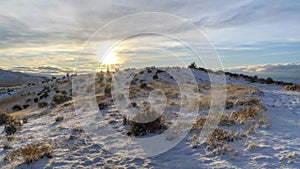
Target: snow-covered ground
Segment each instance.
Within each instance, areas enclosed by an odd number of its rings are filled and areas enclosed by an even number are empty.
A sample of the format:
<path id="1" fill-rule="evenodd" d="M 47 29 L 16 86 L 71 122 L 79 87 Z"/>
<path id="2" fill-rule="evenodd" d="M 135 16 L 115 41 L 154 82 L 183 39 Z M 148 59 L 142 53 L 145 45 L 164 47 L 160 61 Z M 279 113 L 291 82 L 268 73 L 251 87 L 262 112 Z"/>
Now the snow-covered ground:
<path id="1" fill-rule="evenodd" d="M 11 106 L 17 104 L 24 105 L 27 99 L 36 97 L 35 95 L 43 90 L 45 86 L 51 86 L 51 90 L 47 98 L 43 98 L 39 101 L 50 102 L 48 107 L 38 108 L 36 102 L 30 102 L 30 107 L 12 114 L 20 118 L 29 117 L 28 123 L 24 123 L 22 130 L 15 133 L 15 140 L 8 142 L 13 149 L 4 149 L 3 146 L 0 147 L 0 168 L 58 168 L 296 168 L 300 168 L 300 92 L 285 91 L 282 86 L 269 84 L 250 83 L 242 79 L 237 79 L 230 77 L 226 77 L 226 81 L 228 85 L 249 86 L 257 89 L 264 94 L 249 94 L 249 96 L 259 98 L 260 102 L 266 109 L 264 123 L 255 127 L 252 133 L 241 139 L 228 143 L 230 150 L 218 153 L 208 150 L 204 144 L 194 147 L 192 138 L 195 133 L 192 131 L 182 140 L 175 146 L 168 151 L 158 155 L 150 157 L 142 156 L 132 156 L 116 155 L 104 149 L 105 145 L 100 145 L 112 137 L 119 137 L 119 135 L 98 135 L 99 140 L 95 140 L 83 125 L 88 123 L 87 119 L 78 118 L 78 114 L 76 114 L 73 101 L 68 101 L 62 104 L 54 106 L 50 104 L 53 96 L 57 93 L 55 90 L 62 91 L 67 91 L 67 95 L 71 95 L 71 85 L 70 78 L 62 80 L 57 80 L 16 89 L 11 95 L 7 95 L 0 97 L 0 108 L 9 111 Z M 50 142 L 53 144 L 53 151 L 52 158 L 44 158 L 28 165 L 26 164 L 19 165 L 22 161 L 12 161 L 8 162 L 3 159 L 8 153 L 29 144 L 39 141 Z M 102 111 L 107 121 L 99 122 L 99 126 L 111 125 L 118 132 L 124 135 L 128 126 L 122 124 L 122 118 L 116 106 L 112 105 Z M 157 70 L 154 67 L 151 71 L 140 73 L 133 77 L 138 79 L 133 86 L 138 87 L 142 82 L 151 85 L 152 78 Z M 198 84 L 209 84 L 209 78 L 205 72 L 198 70 L 193 70 L 193 74 Z M 159 73 L 157 81 L 173 83 L 174 79 L 170 78 L 166 73 Z M 4 131 L 4 126 L 0 126 L 0 143 L 3 145 L 7 143 L 6 137 Z M 147 99 L 140 90 L 134 100 L 138 103 Z M 246 124 L 240 124 L 228 128 L 242 131 L 248 127 Z M 122 147 L 126 146 L 127 142 L 120 137 L 118 146 Z M 14 97 L 14 104 L 10 103 L 4 104 L 9 97 Z M 100 101 L 105 101 L 110 100 L 101 94 Z M 56 118 L 62 116 L 65 118 L 62 122 L 56 121 Z M 167 110 L 176 111 L 176 106 L 171 107 Z M 23 96 L 23 94 L 29 92 L 36 94 Z M 204 97 L 206 90 L 201 90 Z M 185 82 L 187 83 L 191 82 L 192 78 Z M 189 73 L 185 75 L 189 78 Z M 233 111 L 229 108 L 228 112 Z M 175 71 L 180 68 L 175 68 Z"/>

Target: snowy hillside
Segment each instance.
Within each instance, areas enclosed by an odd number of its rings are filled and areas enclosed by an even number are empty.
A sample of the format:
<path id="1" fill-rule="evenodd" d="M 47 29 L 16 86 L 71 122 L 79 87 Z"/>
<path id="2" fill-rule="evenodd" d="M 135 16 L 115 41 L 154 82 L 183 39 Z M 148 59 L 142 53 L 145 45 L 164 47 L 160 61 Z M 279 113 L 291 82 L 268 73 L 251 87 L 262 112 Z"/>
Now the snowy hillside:
<path id="1" fill-rule="evenodd" d="M 0 69 L 0 87 L 4 87 L 19 86 L 30 83 L 35 82 L 37 82 L 48 79 L 45 77 L 30 75 L 24 73 L 16 72 L 5 70 Z"/>
<path id="2" fill-rule="evenodd" d="M 206 71 L 194 69 L 189 73 L 190 69 L 170 68 L 157 68 L 153 67 L 139 70 L 133 69 L 112 73 L 99 73 L 95 76 L 85 76 L 67 77 L 49 80 L 32 85 L 14 89 L 0 97 L 0 110 L 3 110 L 0 121 L 0 168 L 145 168 L 300 168 L 300 92 L 285 90 L 283 85 L 254 83 L 245 80 L 241 77 L 231 77 L 226 74 L 226 86 L 215 84 L 211 80 L 220 81 L 209 76 Z M 158 155 L 148 156 L 144 154 L 148 147 L 161 147 L 152 142 L 142 148 L 136 145 L 135 140 L 151 138 L 162 135 L 167 146 L 173 144 L 179 132 L 174 125 L 180 117 L 182 111 L 186 111 L 184 115 L 185 123 L 178 126 L 190 125 L 191 129 L 178 144 L 165 151 L 157 150 Z M 219 117 L 215 117 L 219 123 L 202 143 L 201 133 L 209 122 L 210 106 L 216 106 L 211 101 L 213 88 L 223 88 L 226 93 L 226 99 L 223 103 L 224 112 Z M 130 118 L 132 112 L 151 118 L 153 114 L 162 113 L 146 123 L 138 123 L 133 120 L 140 120 L 138 116 Z M 84 104 L 93 104 L 97 105 L 97 113 L 93 112 Z M 16 131 L 7 128 L 4 124 L 16 127 Z M 103 132 L 109 126 L 114 132 Z M 181 78 L 176 78 L 176 72 L 181 72 Z M 128 152 L 132 154 L 127 156 L 121 153 Z M 121 114 L 128 112 L 126 118 Z M 10 131 L 15 134 L 6 135 Z M 192 99 L 185 102 L 184 98 Z"/>

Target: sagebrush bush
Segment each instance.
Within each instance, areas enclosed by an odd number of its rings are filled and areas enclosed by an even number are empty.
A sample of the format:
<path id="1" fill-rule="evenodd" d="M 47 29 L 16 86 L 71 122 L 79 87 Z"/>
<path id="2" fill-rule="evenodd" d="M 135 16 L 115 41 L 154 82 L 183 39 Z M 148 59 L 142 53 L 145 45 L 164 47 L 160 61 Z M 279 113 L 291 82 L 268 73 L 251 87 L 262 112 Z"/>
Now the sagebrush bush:
<path id="1" fill-rule="evenodd" d="M 203 127 L 206 121 L 206 118 L 205 118 L 201 116 L 202 117 L 197 118 L 196 122 L 194 123 L 192 128 L 195 129 L 201 130 Z"/>
<path id="2" fill-rule="evenodd" d="M 246 97 L 248 98 L 242 98 L 238 99 L 236 103 L 234 104 L 237 105 L 241 105 L 241 106 L 245 105 L 252 106 L 250 105 L 255 105 L 259 104 L 259 99 L 250 97 Z"/>
<path id="3" fill-rule="evenodd" d="M 4 160 L 8 162 L 15 161 L 20 161 L 22 165 L 23 162 L 24 163 L 28 164 L 33 163 L 33 162 L 45 157 L 50 158 L 52 158 L 53 148 L 52 144 L 51 143 L 43 142 L 37 142 L 39 143 L 35 143 L 27 145 L 26 146 L 15 150 L 8 153 L 4 158 Z"/>
<path id="4" fill-rule="evenodd" d="M 206 148 L 212 150 L 217 148 L 224 147 L 224 144 L 227 142 L 233 142 L 235 140 L 239 140 L 247 136 L 244 134 L 242 134 L 238 132 L 236 132 L 232 130 L 224 130 L 217 128 L 214 131 L 207 140 L 206 142 L 207 146 Z"/>
<path id="5" fill-rule="evenodd" d="M 260 105 L 253 105 L 251 106 L 246 106 L 237 111 L 233 111 L 230 116 L 232 119 L 237 120 L 242 124 L 246 122 L 254 122 L 262 119 L 259 118 L 263 117 L 263 114 L 265 110 L 263 106 L 260 107 Z"/>
<path id="6" fill-rule="evenodd" d="M 18 131 L 21 131 L 23 126 L 23 120 L 19 120 L 13 119 L 11 120 L 6 124 L 5 125 L 4 131 L 8 137 L 9 136 L 14 134 Z"/>
<path id="7" fill-rule="evenodd" d="M 112 95 L 111 94 L 111 85 L 109 84 L 108 83 L 105 87 L 104 91 L 106 96 Z"/>
<path id="8" fill-rule="evenodd" d="M 13 117 L 6 112 L 2 111 L 0 111 L 0 126 L 3 125 L 5 125 L 11 123 L 13 121 Z"/>
<path id="9" fill-rule="evenodd" d="M 167 127 L 166 118 L 165 118 L 161 115 L 159 115 L 153 111 L 145 111 L 147 112 L 140 113 L 136 116 L 130 121 L 125 118 L 123 121 L 123 124 L 129 122 L 130 126 L 129 131 L 128 129 L 127 135 L 132 136 L 141 136 L 146 135 L 149 133 L 162 132 L 167 129 Z M 151 120 L 149 123 L 148 121 L 151 119 Z"/>
<path id="10" fill-rule="evenodd" d="M 52 99 L 53 102 L 57 104 L 61 104 L 71 100 L 71 97 L 70 97 L 66 95 L 61 94 L 59 93 L 60 94 L 55 94 Z"/>
<path id="11" fill-rule="evenodd" d="M 48 103 L 46 102 L 39 102 L 38 105 L 39 108 L 43 108 L 48 106 Z"/>
<path id="12" fill-rule="evenodd" d="M 5 125 L 5 126 L 4 130 L 7 136 L 9 136 L 15 134 L 17 131 L 17 127 L 13 124 L 8 124 L 10 125 Z"/>
<path id="13" fill-rule="evenodd" d="M 62 91 L 60 92 L 64 95 L 67 95 L 67 92 L 66 91 Z"/>
<path id="14" fill-rule="evenodd" d="M 62 116 L 57 116 L 55 119 L 56 122 L 62 122 L 64 119 L 64 117 Z"/>
<path id="15" fill-rule="evenodd" d="M 22 106 L 18 105 L 14 105 L 12 108 L 13 111 L 18 111 L 22 110 Z"/>
<path id="16" fill-rule="evenodd" d="M 26 109 L 31 106 L 28 104 L 26 104 L 22 106 L 24 107 L 22 108 Z"/>
<path id="17" fill-rule="evenodd" d="M 102 110 L 108 107 L 109 105 L 107 102 L 103 101 L 102 101 L 100 102 L 99 102 L 98 106 L 100 111 L 101 110 Z"/>
<path id="18" fill-rule="evenodd" d="M 219 125 L 222 126 L 232 126 L 236 125 L 235 120 L 230 117 L 226 114 L 223 114 L 220 119 Z"/>
<path id="19" fill-rule="evenodd" d="M 137 103 L 136 102 L 132 102 L 131 101 L 130 106 L 135 107 L 137 107 Z"/>
<path id="20" fill-rule="evenodd" d="M 140 86 L 140 88 L 144 89 L 147 88 L 147 84 L 146 83 L 142 83 Z"/>
<path id="21" fill-rule="evenodd" d="M 294 85 L 287 85 L 285 86 L 285 90 L 294 91 L 300 91 L 300 84 L 296 84 Z"/>

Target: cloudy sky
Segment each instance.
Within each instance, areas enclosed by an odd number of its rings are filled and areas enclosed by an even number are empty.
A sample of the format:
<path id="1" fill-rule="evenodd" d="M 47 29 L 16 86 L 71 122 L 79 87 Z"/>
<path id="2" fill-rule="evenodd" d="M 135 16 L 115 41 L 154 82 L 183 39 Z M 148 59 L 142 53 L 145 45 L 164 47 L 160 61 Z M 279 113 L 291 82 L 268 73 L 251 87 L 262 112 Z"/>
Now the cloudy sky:
<path id="1" fill-rule="evenodd" d="M 293 69 L 287 73 L 295 79 L 300 72 L 299 64 L 300 58 L 300 2 L 296 0 L 249 0 L 241 1 L 237 0 L 215 1 L 198 0 L 174 1 L 170 0 L 166 1 L 157 0 L 147 1 L 136 0 L 110 1 L 87 1 L 73 0 L 63 1 L 55 0 L 51 1 L 41 0 L 12 0 L 8 1 L 0 1 L 0 68 L 22 71 L 35 71 L 55 74 L 61 72 L 72 71 L 77 57 L 86 45 L 95 45 L 99 48 L 107 43 L 109 36 L 105 38 L 96 38 L 92 40 L 100 42 L 90 44 L 85 42 L 98 30 L 107 24 L 121 17 L 142 12 L 157 12 L 166 13 L 177 16 L 197 26 L 208 40 L 215 48 L 220 58 L 224 68 L 239 71 L 265 73 L 273 66 L 281 70 Z M 119 44 L 115 55 L 121 57 L 127 54 L 131 59 L 127 58 L 127 62 L 141 60 L 150 64 L 167 63 L 171 65 L 178 65 L 173 56 L 185 57 L 192 61 L 191 53 L 178 44 L 174 43 L 174 40 L 163 37 L 151 36 L 144 37 L 129 39 Z M 159 27 L 159 29 L 166 29 L 173 24 L 150 25 L 151 21 L 143 20 L 133 20 L 133 24 L 140 24 L 140 26 L 129 26 L 125 23 L 116 27 L 113 38 L 117 38 L 126 32 L 133 32 L 149 27 Z M 163 49 L 159 48 L 154 49 L 156 44 L 167 47 Z M 181 32 L 190 31 L 182 28 Z M 269 69 L 259 69 L 263 66 Z M 160 63 L 160 59 L 165 61 Z"/>

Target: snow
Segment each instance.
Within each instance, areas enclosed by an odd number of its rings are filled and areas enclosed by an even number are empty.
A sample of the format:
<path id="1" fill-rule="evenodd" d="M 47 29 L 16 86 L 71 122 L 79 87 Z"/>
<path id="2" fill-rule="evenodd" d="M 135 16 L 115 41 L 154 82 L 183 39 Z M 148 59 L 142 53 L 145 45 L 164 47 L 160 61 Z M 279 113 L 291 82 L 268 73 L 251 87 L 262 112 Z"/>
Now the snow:
<path id="1" fill-rule="evenodd" d="M 24 125 L 22 131 L 16 133 L 17 140 L 12 142 L 13 150 L 22 147 L 27 144 L 37 141 L 53 141 L 54 147 L 53 158 L 50 159 L 44 158 L 30 165 L 24 164 L 17 166 L 12 166 L 12 168 L 110 168 L 226 168 L 300 168 L 300 92 L 286 91 L 282 86 L 254 83 L 250 83 L 242 79 L 236 79 L 226 76 L 226 80 L 227 84 L 243 85 L 251 86 L 258 89 L 264 93 L 261 95 L 255 95 L 267 110 L 265 116 L 269 124 L 264 124 L 255 129 L 254 133 L 248 135 L 243 139 L 228 143 L 232 150 L 224 153 L 218 154 L 206 150 L 204 144 L 197 147 L 193 147 L 191 138 L 194 133 L 190 133 L 175 146 L 169 150 L 161 154 L 155 156 L 149 157 L 141 155 L 135 156 L 116 155 L 106 150 L 104 143 L 111 141 L 111 137 L 118 139 L 118 147 L 126 146 L 128 140 L 118 136 L 121 134 L 113 135 L 96 135 L 99 140 L 95 141 L 91 135 L 82 125 L 89 122 L 87 119 L 83 119 L 75 112 L 75 108 L 72 101 L 66 103 L 55 107 L 39 108 L 34 104 L 29 108 L 16 113 L 24 117 L 31 117 Z M 16 90 L 10 96 L 5 94 L 0 96 L 0 103 L 6 99 L 13 96 L 18 97 L 21 93 L 38 92 L 42 90 L 44 86 L 52 86 L 57 87 L 61 90 L 69 91 L 71 87 L 70 78 L 68 82 L 60 81 L 52 81 L 44 84 L 39 83 L 35 86 L 25 86 Z M 122 119 L 115 105 L 101 111 L 106 120 L 111 122 L 111 126 L 121 133 L 126 132 L 126 126 L 122 126 Z M 198 84 L 209 84 L 209 76 L 204 72 L 200 70 L 191 70 Z M 137 78 L 144 79 L 143 83 L 150 83 L 157 68 L 151 68 L 152 72 L 140 74 L 134 70 L 128 70 L 128 74 L 135 72 Z M 11 150 L 4 150 L 1 145 L 0 150 L 0 168 L 11 168 L 10 164 L 2 160 Z M 158 73 L 158 81 L 174 83 L 166 73 L 165 73 Z M 0 142 L 4 144 L 5 140 L 4 127 L 0 126 Z M 55 95 L 55 91 L 51 91 L 49 98 L 43 100 L 51 103 L 51 97 Z M 181 79 L 183 82 L 188 83 L 193 80 L 186 74 L 187 78 Z M 64 120 L 61 122 L 54 121 L 57 116 L 63 116 Z M 16 99 L 16 103 L 23 104 L 26 98 Z M 149 98 L 141 96 L 138 100 L 143 101 Z M 104 126 L 108 123 L 101 121 L 98 126 Z M 137 148 L 132 150 L 139 154 L 141 149 Z M 174 68 L 174 72 L 179 71 L 179 68 Z M 1 105 L 1 109 L 9 107 Z M 176 107 L 168 109 L 174 111 Z M 245 125 L 239 130 L 243 130 Z M 140 82 L 135 85 L 139 86 Z M 171 119 L 175 117 L 170 116 Z"/>

